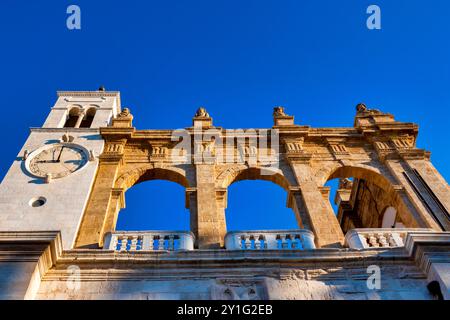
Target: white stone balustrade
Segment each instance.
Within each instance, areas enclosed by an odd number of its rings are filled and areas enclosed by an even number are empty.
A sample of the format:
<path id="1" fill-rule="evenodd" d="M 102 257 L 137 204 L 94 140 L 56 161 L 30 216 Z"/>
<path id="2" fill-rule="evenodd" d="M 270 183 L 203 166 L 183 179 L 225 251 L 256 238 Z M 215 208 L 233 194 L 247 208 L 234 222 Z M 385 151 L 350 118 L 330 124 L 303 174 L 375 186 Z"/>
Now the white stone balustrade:
<path id="1" fill-rule="evenodd" d="M 105 234 L 104 243 L 104 248 L 107 249 L 117 251 L 143 251 L 164 250 L 168 251 L 185 250 L 194 250 L 194 236 L 191 232 L 183 231 L 128 231 L 126 232 L 112 232 Z"/>
<path id="2" fill-rule="evenodd" d="M 431 229 L 417 228 L 359 228 L 348 231 L 345 237 L 345 245 L 353 249 L 381 248 L 404 247 L 404 241 L 408 233 L 433 231 Z"/>
<path id="3" fill-rule="evenodd" d="M 228 232 L 225 237 L 225 246 L 227 250 L 302 250 L 315 249 L 314 236 L 311 231 L 298 229 L 296 230 L 272 230 L 238 231 Z"/>

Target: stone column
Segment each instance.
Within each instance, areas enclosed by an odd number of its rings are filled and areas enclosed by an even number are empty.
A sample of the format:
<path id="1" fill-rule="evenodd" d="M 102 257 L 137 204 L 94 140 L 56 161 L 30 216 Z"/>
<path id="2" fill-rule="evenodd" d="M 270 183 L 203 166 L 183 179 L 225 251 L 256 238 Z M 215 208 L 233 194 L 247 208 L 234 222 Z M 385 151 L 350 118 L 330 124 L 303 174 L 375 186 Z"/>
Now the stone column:
<path id="1" fill-rule="evenodd" d="M 195 211 L 191 209 L 191 215 L 196 215 L 196 217 L 191 219 L 191 223 L 195 224 L 190 226 L 195 233 L 197 244 L 199 249 L 210 248 L 220 248 L 223 244 L 226 231 L 217 212 L 220 211 L 217 205 L 215 185 L 215 173 L 214 164 L 203 164 L 196 164 L 196 179 L 197 183 Z M 191 203 L 191 208 L 194 206 Z"/>
<path id="2" fill-rule="evenodd" d="M 304 206 L 304 211 L 302 219 L 304 227 L 314 232 L 316 245 L 318 247 L 340 247 L 344 242 L 344 235 L 329 201 L 324 198 L 321 188 L 317 184 L 312 178 L 311 170 L 308 163 L 298 162 L 291 160 L 291 165 L 299 185 L 301 199 L 297 199 L 297 203 Z"/>
<path id="3" fill-rule="evenodd" d="M 105 157 L 103 154 L 100 158 L 98 171 L 92 191 L 81 223 L 76 242 L 76 247 L 93 247 L 102 246 L 104 233 L 111 230 L 105 230 L 106 222 L 109 221 L 109 225 L 111 229 L 111 224 L 117 208 L 117 201 L 112 201 L 114 184 L 117 177 L 121 157 Z"/>
<path id="4" fill-rule="evenodd" d="M 83 119 L 85 115 L 85 112 L 80 112 L 80 114 L 78 116 L 77 121 L 74 127 L 75 128 L 79 128 Z"/>

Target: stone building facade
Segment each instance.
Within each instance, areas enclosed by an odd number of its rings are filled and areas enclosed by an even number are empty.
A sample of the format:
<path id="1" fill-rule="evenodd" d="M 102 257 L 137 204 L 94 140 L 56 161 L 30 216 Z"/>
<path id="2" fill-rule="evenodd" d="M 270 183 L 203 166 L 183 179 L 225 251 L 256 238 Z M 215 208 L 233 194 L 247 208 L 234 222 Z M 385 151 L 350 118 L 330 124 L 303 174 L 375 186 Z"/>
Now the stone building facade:
<path id="1" fill-rule="evenodd" d="M 392 115 L 358 104 L 353 128 L 316 128 L 294 123 L 294 117 L 287 114 L 282 106 L 273 109 L 273 127 L 266 129 L 232 130 L 215 126 L 206 109 L 200 107 L 185 130 L 138 130 L 133 125 L 130 109 L 121 107 L 120 94 L 100 89 L 96 91 L 58 92 L 58 99 L 42 128 L 32 128 L 29 137 L 0 185 L 0 299 L 351 299 L 450 299 L 450 187 L 430 162 L 430 152 L 416 147 L 417 124 L 396 121 Z M 117 217 L 126 204 L 126 191 L 138 183 L 154 179 L 172 181 L 184 187 L 190 216 L 190 231 L 154 230 L 133 232 L 116 230 Z M 226 230 L 227 188 L 237 180 L 269 180 L 286 191 L 286 204 L 298 220 L 298 230 Z M 330 179 L 340 179 L 335 199 L 339 211 L 335 215 L 330 199 L 330 188 L 324 185 Z"/>

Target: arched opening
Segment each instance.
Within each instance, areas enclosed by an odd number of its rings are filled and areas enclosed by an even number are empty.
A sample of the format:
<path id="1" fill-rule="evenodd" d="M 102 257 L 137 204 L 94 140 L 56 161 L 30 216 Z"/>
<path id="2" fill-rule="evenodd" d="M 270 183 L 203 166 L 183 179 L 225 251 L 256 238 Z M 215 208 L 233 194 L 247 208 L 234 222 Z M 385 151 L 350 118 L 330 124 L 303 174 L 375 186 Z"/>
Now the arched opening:
<path id="1" fill-rule="evenodd" d="M 118 218 L 116 226 L 116 230 L 125 231 L 157 230 L 189 230 L 189 211 L 185 207 L 185 191 L 184 187 L 174 182 L 162 180 L 152 180 L 136 184 L 126 192 L 125 196 L 126 202 L 126 207 L 119 212 Z"/>
<path id="2" fill-rule="evenodd" d="M 90 128 L 94 119 L 96 113 L 96 109 L 94 108 L 89 108 L 86 112 L 84 117 L 80 124 L 80 128 Z"/>
<path id="3" fill-rule="evenodd" d="M 315 249 L 313 232 L 307 230 L 300 229 L 301 222 L 296 219 L 300 216 L 295 214 L 293 210 L 287 207 L 287 201 L 290 183 L 280 170 L 271 172 L 266 169 L 254 168 L 243 168 L 228 174 L 222 182 L 222 187 L 228 188 L 228 206 L 226 210 L 226 221 L 228 232 L 225 238 L 225 248 L 233 250 L 291 249 Z"/>
<path id="4" fill-rule="evenodd" d="M 189 211 L 184 208 L 185 188 L 189 186 L 186 177 L 176 170 L 142 167 L 130 171 L 119 177 L 116 183 L 117 190 L 125 190 L 125 207 L 118 213 L 118 217 L 113 226 L 113 232 L 106 233 L 105 244 L 109 249 L 122 251 L 151 250 L 193 250 L 195 238 L 189 230 L 190 218 Z M 120 201 L 111 205 L 119 205 Z"/>
<path id="5" fill-rule="evenodd" d="M 336 216 L 344 233 L 352 229 L 359 228 L 372 228 L 417 227 L 417 223 L 399 195 L 394 189 L 388 179 L 376 172 L 365 168 L 357 167 L 340 167 L 333 172 L 325 185 L 331 188 L 330 197 L 330 201 L 335 211 Z"/>
<path id="6" fill-rule="evenodd" d="M 259 230 L 282 229 L 298 229 L 298 224 L 292 209 L 286 207 L 287 192 L 274 183 L 262 180 L 251 181 L 247 180 L 236 182 L 229 186 L 228 191 L 228 205 L 226 211 L 227 230 Z"/>
<path id="7" fill-rule="evenodd" d="M 81 109 L 78 107 L 74 107 L 70 109 L 67 116 L 66 121 L 64 125 L 64 128 L 74 128 L 76 125 L 81 112 Z"/>

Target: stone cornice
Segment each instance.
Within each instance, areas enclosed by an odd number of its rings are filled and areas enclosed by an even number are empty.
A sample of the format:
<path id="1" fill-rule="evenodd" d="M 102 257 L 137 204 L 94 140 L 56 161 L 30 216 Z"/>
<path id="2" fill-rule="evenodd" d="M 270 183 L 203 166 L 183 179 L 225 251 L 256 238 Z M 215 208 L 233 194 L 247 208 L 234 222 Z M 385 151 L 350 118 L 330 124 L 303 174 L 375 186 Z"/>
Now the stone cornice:
<path id="1" fill-rule="evenodd" d="M 97 128 L 49 128 L 31 127 L 29 132 L 33 132 L 52 133 L 50 132 L 63 133 L 69 132 L 78 133 L 84 133 L 82 132 L 91 133 L 95 133 L 99 134 L 100 132 L 101 131 Z"/>
<path id="2" fill-rule="evenodd" d="M 20 261 L 29 259 L 36 256 L 39 258 L 45 251 L 50 250 L 47 254 L 45 262 L 47 267 L 49 267 L 55 263 L 62 254 L 62 245 L 60 232 L 56 231 L 0 231 L 0 261 Z"/>
<path id="3" fill-rule="evenodd" d="M 120 97 L 120 92 L 118 91 L 57 91 L 58 98 L 59 97 L 71 96 L 74 97 L 102 97 L 106 96 L 111 97 Z"/>

